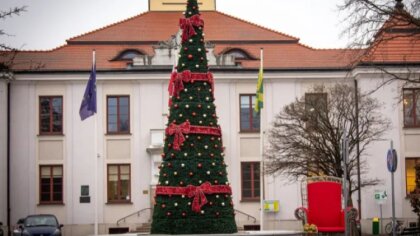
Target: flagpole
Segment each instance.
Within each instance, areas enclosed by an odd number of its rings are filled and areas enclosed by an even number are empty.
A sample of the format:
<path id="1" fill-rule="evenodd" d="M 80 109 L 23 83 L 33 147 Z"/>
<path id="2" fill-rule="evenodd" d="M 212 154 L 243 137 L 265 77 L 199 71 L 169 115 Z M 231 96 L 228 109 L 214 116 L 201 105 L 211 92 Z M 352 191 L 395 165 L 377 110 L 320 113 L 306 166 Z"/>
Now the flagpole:
<path id="1" fill-rule="evenodd" d="M 260 231 L 263 231 L 264 225 L 264 218 L 263 220 L 264 214 L 264 199 L 265 195 L 264 186 L 264 159 L 263 155 L 264 129 L 264 113 L 263 111 L 264 107 L 263 105 L 260 109 L 260 153 L 261 157 L 260 172 L 260 209 L 261 207 L 260 216 Z M 260 70 L 262 70 L 263 66 L 263 48 L 261 48 L 260 55 Z M 260 85 L 263 86 L 263 85 L 264 84 Z"/>
<path id="2" fill-rule="evenodd" d="M 95 198 L 95 202 L 94 209 L 95 207 L 94 214 L 94 235 L 98 235 L 98 162 L 99 158 L 98 149 L 97 137 L 98 139 L 97 130 L 98 130 L 97 125 L 97 115 L 94 115 L 94 152 L 95 156 L 94 158 L 95 162 L 94 167 L 94 186 Z M 93 55 L 93 63 L 92 65 L 96 67 L 96 52 L 94 49 L 92 53 Z"/>

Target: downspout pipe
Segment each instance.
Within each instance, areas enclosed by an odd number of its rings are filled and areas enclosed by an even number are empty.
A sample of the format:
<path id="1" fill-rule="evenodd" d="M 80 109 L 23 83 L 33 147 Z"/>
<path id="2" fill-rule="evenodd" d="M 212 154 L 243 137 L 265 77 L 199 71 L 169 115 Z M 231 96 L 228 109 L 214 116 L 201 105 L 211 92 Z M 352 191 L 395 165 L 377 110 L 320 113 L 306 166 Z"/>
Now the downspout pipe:
<path id="1" fill-rule="evenodd" d="M 10 79 L 7 84 L 7 151 L 6 149 L 7 155 L 7 206 L 7 226 L 8 236 L 11 236 L 11 230 L 12 232 L 11 225 L 11 200 L 10 196 L 11 181 L 10 171 L 11 163 L 11 157 L 10 153 L 11 147 L 11 139 L 10 124 L 11 120 L 10 116 L 11 108 L 11 84 Z"/>

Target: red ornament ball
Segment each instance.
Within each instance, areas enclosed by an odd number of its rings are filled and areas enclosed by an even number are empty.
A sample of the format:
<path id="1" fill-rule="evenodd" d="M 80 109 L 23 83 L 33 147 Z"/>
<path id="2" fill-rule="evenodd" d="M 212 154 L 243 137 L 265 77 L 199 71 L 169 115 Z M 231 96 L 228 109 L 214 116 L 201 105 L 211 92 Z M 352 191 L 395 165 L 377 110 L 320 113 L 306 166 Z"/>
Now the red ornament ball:
<path id="1" fill-rule="evenodd" d="M 218 180 L 214 180 L 214 183 L 217 184 L 218 184 Z"/>
<path id="2" fill-rule="evenodd" d="M 197 167 L 200 168 L 202 168 L 202 163 L 198 163 Z"/>
<path id="3" fill-rule="evenodd" d="M 172 167 L 172 163 L 168 163 L 168 167 Z"/>
<path id="4" fill-rule="evenodd" d="M 193 176 L 195 174 L 193 172 L 189 172 L 189 176 Z"/>
<path id="5" fill-rule="evenodd" d="M 189 49 L 186 47 L 184 47 L 184 51 L 187 51 Z"/>
<path id="6" fill-rule="evenodd" d="M 166 205 L 164 204 L 161 205 L 162 208 L 166 208 Z"/>
<path id="7" fill-rule="evenodd" d="M 192 115 L 195 116 L 196 116 L 196 112 L 193 112 Z"/>
<path id="8" fill-rule="evenodd" d="M 179 184 L 181 185 L 179 186 L 181 186 L 185 185 L 184 184 L 183 180 L 182 182 L 181 180 Z"/>
<path id="9" fill-rule="evenodd" d="M 220 214 L 219 212 L 216 212 L 216 215 L 217 217 L 221 215 Z"/>
<path id="10" fill-rule="evenodd" d="M 191 54 L 189 54 L 188 57 L 189 60 L 192 60 L 193 59 L 193 55 Z"/>
<path id="11" fill-rule="evenodd" d="M 202 108 L 202 105 L 200 104 L 197 105 L 198 108 Z"/>
<path id="12" fill-rule="evenodd" d="M 171 212 L 167 212 L 166 214 L 167 216 L 171 216 Z"/>
<path id="13" fill-rule="evenodd" d="M 186 217 L 186 212 L 182 212 L 182 217 Z"/>

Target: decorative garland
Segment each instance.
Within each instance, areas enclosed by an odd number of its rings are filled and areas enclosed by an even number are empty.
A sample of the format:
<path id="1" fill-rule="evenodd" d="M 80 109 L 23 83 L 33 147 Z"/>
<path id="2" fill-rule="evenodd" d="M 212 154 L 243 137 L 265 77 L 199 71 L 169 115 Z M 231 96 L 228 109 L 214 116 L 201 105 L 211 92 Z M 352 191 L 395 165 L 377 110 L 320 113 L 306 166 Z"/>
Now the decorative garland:
<path id="1" fill-rule="evenodd" d="M 170 95 L 175 96 L 173 95 L 179 96 L 180 90 L 181 92 L 184 88 L 184 82 L 190 83 L 194 83 L 196 81 L 204 81 L 210 83 L 212 90 L 212 94 L 214 97 L 214 82 L 213 75 L 211 72 L 205 73 L 193 73 L 189 70 L 186 70 L 182 72 L 174 72 L 171 74 L 171 78 L 169 84 L 168 90 Z"/>
<path id="2" fill-rule="evenodd" d="M 169 135 L 175 135 L 174 141 L 173 144 L 173 149 L 178 151 L 180 150 L 180 146 L 184 143 L 185 139 L 184 134 L 190 134 L 188 133 L 199 134 L 212 135 L 217 136 L 221 136 L 221 131 L 220 127 L 214 128 L 215 127 L 201 126 L 196 126 L 190 125 L 189 121 L 187 121 L 183 123 L 178 125 L 174 123 L 171 123 L 166 129 L 166 134 Z"/>
<path id="3" fill-rule="evenodd" d="M 189 198 L 194 198 L 192 204 L 192 210 L 195 212 L 200 212 L 201 208 L 208 202 L 205 194 L 232 194 L 231 186 L 225 185 L 214 185 L 212 186 L 210 182 L 206 182 L 199 186 L 188 185 L 187 187 L 178 187 L 156 186 L 156 195 L 185 195 Z"/>
<path id="4" fill-rule="evenodd" d="M 194 25 L 196 27 L 201 27 L 204 25 L 204 21 L 202 20 L 198 14 L 195 15 L 189 18 L 181 18 L 179 22 L 180 27 L 183 31 L 182 36 L 182 42 L 183 42 L 187 41 L 190 37 L 196 35 L 196 33 L 194 29 Z"/>

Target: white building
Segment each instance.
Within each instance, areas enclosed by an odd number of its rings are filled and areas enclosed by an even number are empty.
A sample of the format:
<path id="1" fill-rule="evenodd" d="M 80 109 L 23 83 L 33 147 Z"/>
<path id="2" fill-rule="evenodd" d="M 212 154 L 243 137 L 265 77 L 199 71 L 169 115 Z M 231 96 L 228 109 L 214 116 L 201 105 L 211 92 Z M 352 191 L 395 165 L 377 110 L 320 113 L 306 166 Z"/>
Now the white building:
<path id="1" fill-rule="evenodd" d="M 98 217 L 100 233 L 108 233 L 114 228 L 129 227 L 132 231 L 150 219 L 150 208 L 158 173 L 157 166 L 161 160 L 163 132 L 166 122 L 168 94 L 167 89 L 171 69 L 177 50 L 178 21 L 182 12 L 162 8 L 162 1 L 152 0 L 150 11 L 131 18 L 68 40 L 66 45 L 48 51 L 25 51 L 17 54 L 12 81 L 0 78 L 0 222 L 7 223 L 7 166 L 10 171 L 10 212 L 11 225 L 28 214 L 53 213 L 64 226 L 65 235 L 84 235 L 92 233 L 95 220 L 94 201 L 98 200 Z M 259 153 L 260 135 L 258 121 L 251 118 L 241 121 L 240 114 L 250 110 L 249 102 L 255 94 L 260 48 L 264 48 L 265 124 L 269 124 L 282 107 L 304 95 L 312 85 L 346 81 L 352 85 L 356 79 L 362 91 L 369 91 L 380 83 L 385 75 L 371 64 L 385 66 L 391 71 L 405 74 L 408 62 L 412 70 L 420 74 L 420 47 L 406 39 L 398 39 L 397 44 L 377 45 L 368 58 L 362 58 L 354 68 L 349 65 L 364 51 L 340 49 L 321 50 L 302 45 L 297 38 L 256 25 L 216 11 L 214 1 L 205 1 L 202 8 L 210 65 L 215 77 L 215 92 L 217 112 L 222 130 L 229 176 L 239 225 L 255 223 L 246 214 L 256 218 L 257 224 L 260 220 L 259 190 L 255 187 L 250 195 L 242 190 L 243 170 L 257 171 L 261 157 Z M 382 113 L 392 121 L 392 128 L 382 142 L 375 142 L 369 150 L 368 162 L 370 169 L 369 176 L 383 180 L 383 185 L 362 190 L 362 205 L 363 231 L 370 232 L 371 218 L 379 216 L 379 207 L 372 196 L 376 188 L 391 192 L 390 175 L 386 167 L 385 157 L 391 138 L 398 153 L 399 163 L 396 173 L 396 217 L 416 221 L 405 194 L 414 182 L 414 163 L 420 161 L 420 87 L 407 90 L 394 81 L 372 95 L 384 103 Z M 280 201 L 280 210 L 276 213 L 264 213 L 264 229 L 298 229 L 302 226 L 294 217 L 294 210 L 301 205 L 300 184 L 287 182 L 282 176 L 268 176 L 265 183 L 266 199 Z M 98 106 L 96 135 L 94 117 L 81 122 L 78 112 L 91 66 L 93 48 L 97 56 L 97 88 Z M 390 200 L 382 206 L 384 217 L 391 217 L 391 207 Z M 399 103 L 394 99 L 405 90 L 404 103 Z M 10 120 L 7 119 L 7 103 L 10 103 Z M 95 164 L 98 169 L 98 183 L 95 183 Z M 95 155 L 95 142 L 100 156 Z M 10 100 L 6 95 L 10 84 Z M 409 113 L 411 109 L 419 109 L 416 113 Z M 95 197 L 95 185 L 99 193 Z M 125 222 L 116 223 L 126 217 Z M 6 131 L 10 124 L 10 134 Z M 357 195 L 352 198 L 357 203 Z"/>

